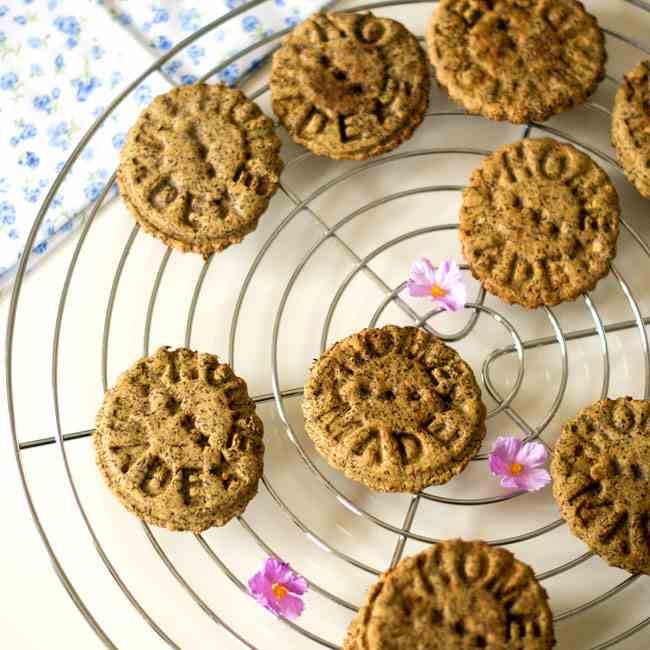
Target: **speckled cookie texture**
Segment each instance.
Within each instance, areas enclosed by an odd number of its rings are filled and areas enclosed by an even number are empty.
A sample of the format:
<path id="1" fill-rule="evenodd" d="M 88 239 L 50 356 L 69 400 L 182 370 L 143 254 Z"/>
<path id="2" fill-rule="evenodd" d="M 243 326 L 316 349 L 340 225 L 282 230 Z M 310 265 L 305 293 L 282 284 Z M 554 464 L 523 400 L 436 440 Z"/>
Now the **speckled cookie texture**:
<path id="1" fill-rule="evenodd" d="M 162 347 L 150 356 L 141 359 L 119 377 L 115 386 L 107 392 L 97 415 L 94 439 L 97 465 L 108 486 L 126 508 L 148 523 L 174 530 L 199 532 L 213 526 L 221 526 L 243 511 L 256 493 L 263 466 L 263 426 L 248 395 L 246 384 L 214 355 L 183 349 L 172 350 Z"/>
<path id="2" fill-rule="evenodd" d="M 303 404 L 306 430 L 318 450 L 331 465 L 343 471 L 346 476 L 378 491 L 417 492 L 428 486 L 445 483 L 463 470 L 473 455 L 477 453 L 486 434 L 485 423 L 486 410 L 472 370 L 455 351 L 421 329 L 389 325 L 379 329 L 367 329 L 341 340 L 328 349 L 313 367 L 306 385 Z"/>
<path id="3" fill-rule="evenodd" d="M 561 435 L 555 447 L 551 468 L 553 479 L 553 492 L 563 517 L 568 523 L 573 533 L 611 565 L 636 573 L 650 574 L 650 402 L 625 398 L 601 400 L 579 412 L 577 416 L 563 426 Z"/>
<path id="4" fill-rule="evenodd" d="M 366 603 L 352 622 L 342 650 L 465 650 L 474 649 L 501 650 L 547 650 L 555 646 L 552 617 L 545 591 L 537 581 L 531 568 L 518 560 L 507 550 L 490 546 L 480 541 L 445 540 L 413 557 L 405 558 L 394 568 L 384 573 L 368 593 Z"/>
<path id="5" fill-rule="evenodd" d="M 328 14 L 318 13 L 291 31 L 274 57 L 270 82 L 273 109 L 293 140 L 317 154 L 335 159 L 363 160 L 392 150 L 410 137 L 421 122 L 428 106 L 430 87 L 430 73 L 425 54 L 414 35 L 398 22 L 368 14 L 344 13 Z"/>
<path id="6" fill-rule="evenodd" d="M 612 136 L 614 146 L 617 152 L 619 161 L 629 179 L 644 197 L 650 198 L 650 59 L 642 62 L 626 75 L 616 95 L 613 113 Z"/>
<path id="7" fill-rule="evenodd" d="M 173 248 L 206 256 L 239 242 L 256 227 L 278 185 L 282 164 L 279 154 L 281 143 L 274 130 L 273 121 L 240 91 L 220 84 L 212 85 L 198 84 L 174 89 L 158 97 L 142 112 L 129 133 L 121 154 L 118 178 L 120 193 L 140 227 Z"/>
<path id="8" fill-rule="evenodd" d="M 428 50 L 439 84 L 445 88 L 451 98 L 471 113 L 481 114 L 495 120 L 507 120 L 514 123 L 539 122 L 585 101 L 604 77 L 606 57 L 604 37 L 595 18 L 586 12 L 582 4 L 574 0 L 442 0 L 431 19 L 427 35 Z"/>
<path id="9" fill-rule="evenodd" d="M 459 223 L 459 231 L 463 252 L 473 274 L 486 289 L 506 302 L 533 308 L 572 300 L 589 291 L 608 273 L 610 263 L 615 256 L 619 229 L 620 206 L 616 190 L 606 173 L 586 155 L 570 145 L 549 139 L 519 141 L 502 147 L 486 158 L 472 175 L 468 186 L 464 191 Z"/>

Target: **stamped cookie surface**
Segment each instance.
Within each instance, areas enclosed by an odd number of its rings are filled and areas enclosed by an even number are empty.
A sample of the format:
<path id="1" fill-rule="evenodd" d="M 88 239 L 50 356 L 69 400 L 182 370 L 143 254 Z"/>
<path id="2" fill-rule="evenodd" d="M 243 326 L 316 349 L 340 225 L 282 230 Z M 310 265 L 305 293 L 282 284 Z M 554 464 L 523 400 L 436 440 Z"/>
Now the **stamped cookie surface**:
<path id="1" fill-rule="evenodd" d="M 274 55 L 270 84 L 274 111 L 293 139 L 317 154 L 336 159 L 365 159 L 393 149 L 410 137 L 422 120 L 429 102 L 430 74 L 425 54 L 415 37 L 396 21 L 367 14 L 338 13 L 334 14 L 316 14 L 298 26 L 285 38 L 281 47 Z"/>
<path id="2" fill-rule="evenodd" d="M 616 190 L 605 172 L 585 154 L 570 145 L 549 139 L 519 141 L 502 147 L 486 158 L 479 169 L 474 171 L 463 194 L 459 231 L 463 252 L 473 274 L 486 289 L 506 302 L 534 308 L 573 299 L 593 289 L 608 272 L 611 260 L 615 257 L 619 228 L 620 207 Z"/>
<path id="3" fill-rule="evenodd" d="M 488 650 L 548 650 L 554 646 L 552 615 L 547 602 L 547 595 L 536 579 L 530 567 L 519 561 L 508 550 L 492 547 L 478 541 L 445 540 L 413 557 L 405 558 L 395 568 L 385 572 L 368 593 L 366 603 L 350 626 L 343 650 L 397 649 L 459 650 L 484 648 Z"/>
<path id="4" fill-rule="evenodd" d="M 206 256 L 239 241 L 256 227 L 278 185 L 282 164 L 279 153 L 281 143 L 274 131 L 273 121 L 240 91 L 220 84 L 212 85 L 199 84 L 178 88 L 157 97 L 141 114 L 129 133 L 121 153 L 118 180 L 121 196 L 142 228 L 168 245 L 185 252 L 190 251 Z"/>
<path id="5" fill-rule="evenodd" d="M 595 18 L 586 12 L 582 4 L 574 0 L 442 0 L 431 19 L 427 35 L 428 51 L 439 82 L 447 91 L 451 98 L 471 113 L 479 113 L 491 119 L 521 123 L 546 120 L 553 115 L 585 101 L 604 77 L 606 57 L 604 37 Z"/>
<path id="6" fill-rule="evenodd" d="M 116 385 L 107 392 L 97 416 L 94 438 L 97 465 L 110 489 L 130 511 L 151 524 L 175 530 L 201 531 L 212 526 L 221 526 L 242 512 L 256 493 L 263 466 L 263 426 L 247 393 L 246 384 L 215 356 L 183 349 L 160 348 L 153 355 L 141 359 L 118 378 Z"/>
<path id="7" fill-rule="evenodd" d="M 650 198 L 650 60 L 642 62 L 626 75 L 616 95 L 613 114 L 612 138 L 621 164 L 628 178 L 645 198 Z"/>
<path id="8" fill-rule="evenodd" d="M 321 454 L 335 467 L 344 471 L 347 476 L 379 491 L 417 492 L 430 485 L 445 483 L 462 471 L 479 448 L 485 435 L 485 407 L 472 370 L 455 351 L 424 331 L 414 328 L 389 325 L 379 329 L 367 329 L 340 341 L 327 350 L 313 367 L 306 385 L 303 406 L 306 430 Z"/>
<path id="9" fill-rule="evenodd" d="M 610 564 L 633 572 L 650 573 L 650 402 L 628 398 L 602 400 L 584 409 L 572 420 L 566 423 L 556 444 L 551 469 L 553 480 L 553 492 L 563 517 L 568 523 L 573 533 Z"/>

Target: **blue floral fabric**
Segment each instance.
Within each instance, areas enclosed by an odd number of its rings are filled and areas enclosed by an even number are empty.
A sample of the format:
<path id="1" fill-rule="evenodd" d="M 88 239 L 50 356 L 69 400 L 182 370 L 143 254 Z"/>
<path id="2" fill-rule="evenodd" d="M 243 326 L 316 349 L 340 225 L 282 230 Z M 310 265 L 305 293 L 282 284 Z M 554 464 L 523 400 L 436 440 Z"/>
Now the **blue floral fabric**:
<path id="1" fill-rule="evenodd" d="M 0 100 L 3 127 L 0 136 L 0 155 L 4 163 L 0 169 L 0 288 L 11 281 L 36 214 L 52 183 L 85 132 L 106 107 L 151 62 L 205 24 L 245 4 L 249 0 L 222 0 L 206 3 L 166 0 L 152 3 L 123 0 L 97 0 L 83 4 L 75 0 L 0 0 Z M 54 198 L 35 241 L 30 267 L 82 222 L 91 204 L 101 193 L 117 164 L 119 152 L 131 123 L 152 97 L 169 89 L 172 84 L 188 84 L 249 45 L 282 28 L 292 26 L 317 9 L 333 3 L 322 0 L 269 0 L 206 34 L 165 64 L 161 74 L 152 75 L 130 93 L 83 149 Z M 216 76 L 221 82 L 232 84 L 264 57 L 268 49 L 259 48 L 248 57 L 231 64 Z"/>

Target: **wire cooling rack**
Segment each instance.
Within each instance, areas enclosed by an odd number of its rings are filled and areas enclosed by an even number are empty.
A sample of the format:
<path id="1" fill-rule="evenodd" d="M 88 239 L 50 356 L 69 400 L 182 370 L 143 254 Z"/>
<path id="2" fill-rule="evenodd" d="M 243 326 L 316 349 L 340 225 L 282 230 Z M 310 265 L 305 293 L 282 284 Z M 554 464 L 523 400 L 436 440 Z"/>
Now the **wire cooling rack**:
<path id="1" fill-rule="evenodd" d="M 391 154 L 363 163 L 331 163 L 286 144 L 284 172 L 274 215 L 265 216 L 257 233 L 217 258 L 225 266 L 244 257 L 247 269 L 231 287 L 232 299 L 207 329 L 228 332 L 219 351 L 245 378 L 256 348 L 246 333 L 248 351 L 242 355 L 242 331 L 249 321 L 248 303 L 263 303 L 266 310 L 255 326 L 269 358 L 258 385 L 271 387 L 254 395 L 267 429 L 266 473 L 258 497 L 243 516 L 225 529 L 194 536 L 200 550 L 201 571 L 221 581 L 217 596 L 190 578 L 174 544 L 181 537 L 153 530 L 120 511 L 107 495 L 99 506 L 90 504 L 73 455 L 93 429 L 71 430 L 64 426 L 62 368 L 66 360 L 83 367 L 80 350 L 72 360 L 63 341 L 64 319 L 86 243 L 116 176 L 111 175 L 81 229 L 60 285 L 51 352 L 52 417 L 56 424 L 55 436 L 23 440 L 19 438 L 21 394 L 15 378 L 23 360 L 13 345 L 27 264 L 37 231 L 66 175 L 100 126 L 136 86 L 194 41 L 270 0 L 254 0 L 213 21 L 178 45 L 142 74 L 106 110 L 72 153 L 41 207 L 24 250 L 10 305 L 7 333 L 7 400 L 16 458 L 30 513 L 58 576 L 76 607 L 106 647 L 118 648 L 114 635 L 81 593 L 52 543 L 43 515 L 49 497 L 35 496 L 27 467 L 33 450 L 55 444 L 60 451 L 56 477 L 68 485 L 67 504 L 76 508 L 96 556 L 158 645 L 176 648 L 208 646 L 206 637 L 199 643 L 176 638 L 179 629 L 207 621 L 225 633 L 233 647 L 295 647 L 339 648 L 348 622 L 361 603 L 368 585 L 388 566 L 442 536 L 487 537 L 488 524 L 511 503 L 523 503 L 516 512 L 555 513 L 551 523 L 488 540 L 492 544 L 517 545 L 526 560 L 525 542 L 537 547 L 536 557 L 556 557 L 555 547 L 567 548 L 570 556 L 537 573 L 551 595 L 560 647 L 573 649 L 648 648 L 650 616 L 630 621 L 622 612 L 628 605 L 622 592 L 631 593 L 637 611 L 649 592 L 647 579 L 610 569 L 569 535 L 548 494 L 469 496 L 481 480 L 494 492 L 494 481 L 486 478 L 486 446 L 464 474 L 446 487 L 413 495 L 376 495 L 346 481 L 313 453 L 299 417 L 300 385 L 310 358 L 296 372 L 287 368 L 286 357 L 318 354 L 339 337 L 360 328 L 399 320 L 425 328 L 457 347 L 469 342 L 468 355 L 481 354 L 477 367 L 486 399 L 490 398 L 489 438 L 506 428 L 552 444 L 559 422 L 593 399 L 629 391 L 650 398 L 650 356 L 646 326 L 650 321 L 648 280 L 647 208 L 626 184 L 607 144 L 612 97 L 623 71 L 650 54 L 650 46 L 607 27 L 610 73 L 589 104 L 546 124 L 529 124 L 522 130 L 461 114 L 434 88 L 431 111 L 412 141 Z M 596 291 L 573 304 L 531 313 L 504 305 L 478 288 L 462 322 L 435 311 L 426 312 L 403 296 L 406 261 L 428 236 L 428 248 L 454 246 L 458 197 L 468 173 L 493 146 L 473 147 L 482 137 L 469 134 L 477 127 L 506 141 L 543 134 L 576 144 L 608 170 L 623 193 L 623 230 L 616 263 Z M 149 292 L 128 286 L 128 268 L 140 229 L 131 228 L 109 282 L 99 346 L 99 384 L 108 388 L 111 334 L 117 326 L 116 306 L 127 287 L 144 313 L 144 354 L 150 350 L 161 293 L 174 252 L 164 249 Z M 304 574 L 312 588 L 307 613 L 295 623 L 277 618 L 253 604 L 246 594 L 246 579 L 267 553 L 280 556 Z M 126 579 L 113 558 L 102 517 L 119 522 L 124 534 L 143 534 L 149 549 L 143 552 L 158 558 L 159 579 L 150 573 Z M 181 624 L 164 623 L 143 601 L 137 580 L 171 579 L 192 603 L 187 619 Z M 163 341 L 201 348 L 196 341 L 202 295 L 223 292 L 223 281 L 209 272 L 216 259 L 209 258 L 192 281 L 175 288 L 190 301 L 180 340 Z M 347 3 L 345 9 L 385 11 L 398 18 L 412 9 L 428 15 L 436 3 L 426 0 Z M 440 224 L 433 217 L 411 223 L 410 201 L 422 200 L 432 205 L 441 197 L 451 198 Z M 270 45 L 275 47 L 287 28 L 238 53 L 203 76 L 207 81 L 227 66 Z M 251 98 L 268 103 L 267 71 L 261 70 L 241 80 Z M 305 345 L 291 329 L 318 302 L 318 316 L 306 316 L 314 342 Z M 233 544 L 256 555 L 247 565 L 230 559 Z M 282 268 L 275 251 L 284 246 L 293 228 L 290 261 Z M 578 383 L 595 385 L 592 399 L 569 396 Z M 373 296 L 363 305 L 352 289 L 362 281 Z M 277 527 L 289 529 L 300 541 L 283 543 L 274 534 Z M 621 0 L 620 5 L 642 13 L 650 10 L 642 0 Z M 245 619 L 232 619 L 230 601 L 244 602 Z M 557 578 L 565 578 L 561 599 L 556 603 L 554 585 Z M 340 312 L 354 313 L 354 325 L 339 323 Z M 597 593 L 582 599 L 584 582 L 593 583 Z M 313 524 L 312 509 L 322 510 L 323 519 Z M 92 464 L 90 447 L 84 448 L 83 463 Z M 355 209 L 341 207 L 352 197 L 356 199 Z M 306 168 L 313 182 L 299 182 Z M 285 478 L 294 472 L 301 474 L 293 484 Z M 278 473 L 284 457 L 293 463 Z M 119 360 L 113 374 L 128 365 Z M 81 375 L 81 384 L 98 380 Z M 400 181 L 414 176 L 410 188 Z M 430 146 L 437 136 L 444 146 Z M 423 168 L 428 182 L 418 182 Z"/>

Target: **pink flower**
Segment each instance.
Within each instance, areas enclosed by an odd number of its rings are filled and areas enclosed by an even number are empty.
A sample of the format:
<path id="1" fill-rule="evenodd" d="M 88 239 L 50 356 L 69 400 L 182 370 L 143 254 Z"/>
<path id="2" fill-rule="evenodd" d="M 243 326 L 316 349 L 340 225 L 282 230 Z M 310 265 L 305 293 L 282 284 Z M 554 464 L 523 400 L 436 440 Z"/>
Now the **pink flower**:
<path id="1" fill-rule="evenodd" d="M 501 476 L 500 487 L 526 491 L 537 491 L 550 483 L 551 478 L 547 470 L 543 467 L 547 460 L 547 451 L 544 445 L 536 442 L 524 443 L 520 439 L 513 437 L 498 437 L 489 456 L 489 465 L 491 472 L 494 476 Z"/>
<path id="2" fill-rule="evenodd" d="M 271 611 L 288 619 L 294 619 L 300 616 L 304 608 L 304 604 L 300 596 L 307 592 L 308 585 L 305 579 L 292 571 L 290 565 L 270 556 L 265 562 L 263 569 L 252 577 L 248 583 L 250 592 L 257 601 Z"/>
<path id="3" fill-rule="evenodd" d="M 414 297 L 426 297 L 443 309 L 449 311 L 458 311 L 465 306 L 467 296 L 465 287 L 462 280 L 462 274 L 456 262 L 450 259 L 443 261 L 436 269 L 429 259 L 422 257 L 414 262 L 410 270 L 410 276 L 407 282 L 407 287 L 410 295 Z"/>

